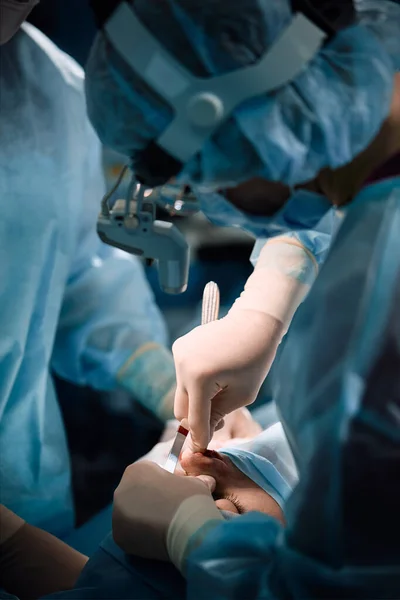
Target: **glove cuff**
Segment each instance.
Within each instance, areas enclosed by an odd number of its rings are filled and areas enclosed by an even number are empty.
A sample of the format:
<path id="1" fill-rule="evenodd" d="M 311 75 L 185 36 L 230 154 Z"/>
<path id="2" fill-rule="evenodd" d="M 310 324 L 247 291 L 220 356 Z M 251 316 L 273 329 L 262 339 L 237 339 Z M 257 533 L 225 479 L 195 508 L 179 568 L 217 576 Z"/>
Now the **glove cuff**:
<path id="1" fill-rule="evenodd" d="M 174 361 L 171 352 L 157 343 L 152 342 L 143 345 L 136 351 L 131 356 L 117 373 L 117 382 L 128 391 L 144 406 L 150 410 L 159 418 L 164 421 L 173 417 L 173 406 L 176 382 Z"/>
<path id="2" fill-rule="evenodd" d="M 318 268 L 314 257 L 299 243 L 289 238 L 281 238 L 277 240 L 272 240 L 265 245 L 260 254 L 255 270 L 249 278 L 241 295 L 236 301 L 231 310 L 233 313 L 237 310 L 251 310 L 267 314 L 284 324 L 285 333 L 298 307 L 305 297 L 316 277 Z"/>
<path id="3" fill-rule="evenodd" d="M 186 560 L 189 554 L 195 550 L 203 541 L 209 531 L 224 522 L 224 518 L 216 506 L 211 498 L 205 495 L 197 495 L 189 497 L 181 504 L 170 524 L 167 534 L 167 550 L 172 563 L 183 573 Z"/>

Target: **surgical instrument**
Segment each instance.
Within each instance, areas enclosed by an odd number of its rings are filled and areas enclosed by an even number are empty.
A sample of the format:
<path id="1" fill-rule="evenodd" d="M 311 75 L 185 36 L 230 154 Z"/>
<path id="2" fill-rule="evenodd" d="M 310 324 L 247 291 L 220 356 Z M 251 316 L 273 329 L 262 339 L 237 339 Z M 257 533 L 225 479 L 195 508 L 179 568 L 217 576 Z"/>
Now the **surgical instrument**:
<path id="1" fill-rule="evenodd" d="M 169 222 L 156 219 L 155 197 L 152 190 L 139 183 L 133 173 L 125 201 L 119 198 L 110 209 L 108 202 L 112 194 L 116 191 L 128 167 L 125 166 L 114 187 L 103 199 L 97 225 L 97 231 L 101 240 L 105 243 L 145 259 L 158 261 L 159 284 L 165 293 L 176 294 L 184 292 L 187 287 L 190 255 L 188 243 L 176 226 Z"/>
<path id="2" fill-rule="evenodd" d="M 209 282 L 205 287 L 203 294 L 202 307 L 202 315 L 201 324 L 204 325 L 218 319 L 220 302 L 220 294 L 218 286 L 215 282 Z M 165 465 L 165 469 L 171 473 L 174 473 L 184 444 L 189 431 L 181 423 L 179 427 Z M 182 422 L 186 423 L 185 418 Z"/>

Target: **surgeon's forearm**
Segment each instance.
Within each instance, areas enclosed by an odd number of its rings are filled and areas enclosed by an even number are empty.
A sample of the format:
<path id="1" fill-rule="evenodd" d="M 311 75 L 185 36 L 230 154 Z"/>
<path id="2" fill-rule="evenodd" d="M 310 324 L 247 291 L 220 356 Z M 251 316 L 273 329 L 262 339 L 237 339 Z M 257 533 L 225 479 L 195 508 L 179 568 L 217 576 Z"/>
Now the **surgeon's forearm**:
<path id="1" fill-rule="evenodd" d="M 72 588 L 80 574 L 87 561 L 86 557 L 46 532 L 26 523 L 14 514 L 3 507 L 0 507 L 0 587 L 24 600 L 33 600 L 48 594 Z"/>
<path id="2" fill-rule="evenodd" d="M 117 375 L 118 383 L 132 394 L 135 398 L 164 422 L 174 417 L 173 411 L 175 392 L 175 366 L 171 352 L 159 344 L 152 342 L 145 344 L 135 351 L 120 369 Z"/>
<path id="3" fill-rule="evenodd" d="M 267 242 L 261 251 L 254 271 L 247 281 L 243 292 L 230 311 L 249 310 L 267 314 L 283 325 L 283 334 L 287 330 L 295 312 L 307 294 L 316 277 L 318 269 L 316 261 L 312 254 L 293 238 L 277 237 Z"/>

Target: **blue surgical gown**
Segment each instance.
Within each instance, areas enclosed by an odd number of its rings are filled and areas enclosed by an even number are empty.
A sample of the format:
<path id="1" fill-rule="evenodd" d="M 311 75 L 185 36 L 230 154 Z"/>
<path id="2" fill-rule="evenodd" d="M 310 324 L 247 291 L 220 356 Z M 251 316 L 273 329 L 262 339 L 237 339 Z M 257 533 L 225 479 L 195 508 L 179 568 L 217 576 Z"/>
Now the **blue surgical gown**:
<path id="1" fill-rule="evenodd" d="M 400 503 L 399 464 L 400 456 L 400 404 L 399 400 L 400 336 L 400 261 L 399 242 L 400 220 L 400 182 L 399 178 L 372 185 L 364 190 L 350 207 L 325 264 L 307 299 L 294 317 L 290 342 L 284 349 L 278 371 L 277 402 L 300 474 L 300 480 L 285 508 L 286 528 L 267 515 L 253 512 L 223 523 L 208 533 L 202 545 L 188 557 L 186 583 L 173 565 L 124 556 L 109 537 L 87 564 L 74 590 L 53 596 L 55 600 L 103 598 L 163 600 L 310 600 L 321 598 L 334 600 L 399 599 L 400 595 L 400 528 L 398 515 Z"/>
<path id="2" fill-rule="evenodd" d="M 50 374 L 51 369 L 71 382 L 109 390 L 115 386 L 115 374 L 131 353 L 147 341 L 165 342 L 165 327 L 139 262 L 124 253 L 103 245 L 96 234 L 96 221 L 104 188 L 101 164 L 101 147 L 86 117 L 82 70 L 33 26 L 26 25 L 9 43 L 0 48 L 0 279 L 2 287 L 0 303 L 0 501 L 29 522 L 60 536 L 69 532 L 74 524 L 69 457 L 63 424 Z"/>
<path id="3" fill-rule="evenodd" d="M 400 453 L 400 404 L 399 400 L 400 336 L 399 304 L 400 300 L 400 177 L 372 185 L 363 190 L 349 208 L 321 272 L 308 297 L 294 317 L 288 342 L 283 351 L 277 371 L 276 400 L 299 472 L 299 483 L 287 503 L 285 514 L 288 526 L 284 529 L 268 515 L 251 513 L 220 525 L 189 558 L 187 569 L 188 599 L 195 600 L 209 599 L 211 589 L 213 600 L 267 600 L 328 598 L 335 599 L 400 598 L 400 522 L 398 516 L 400 501 L 399 467 Z"/>

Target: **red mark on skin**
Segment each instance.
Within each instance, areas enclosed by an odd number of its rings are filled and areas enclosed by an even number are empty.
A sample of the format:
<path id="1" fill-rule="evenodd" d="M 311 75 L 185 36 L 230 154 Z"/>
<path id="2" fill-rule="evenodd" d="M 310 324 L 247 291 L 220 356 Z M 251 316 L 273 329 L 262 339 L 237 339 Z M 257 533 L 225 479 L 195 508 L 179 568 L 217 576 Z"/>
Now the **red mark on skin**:
<path id="1" fill-rule="evenodd" d="M 206 451 L 205 449 L 204 456 L 205 456 L 212 459 L 222 460 L 222 459 L 221 455 L 217 452 L 216 451 L 207 449 Z"/>
<path id="2" fill-rule="evenodd" d="M 181 464 L 186 473 L 190 475 L 198 475 L 202 474 L 211 476 L 218 479 L 219 482 L 224 478 L 228 477 L 232 470 L 232 465 L 229 460 L 217 452 L 210 450 L 208 450 L 203 453 L 191 453 L 186 451 L 184 452 L 181 460 Z"/>

